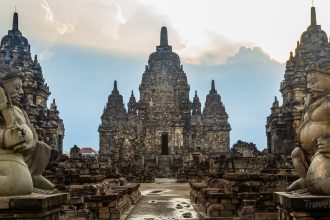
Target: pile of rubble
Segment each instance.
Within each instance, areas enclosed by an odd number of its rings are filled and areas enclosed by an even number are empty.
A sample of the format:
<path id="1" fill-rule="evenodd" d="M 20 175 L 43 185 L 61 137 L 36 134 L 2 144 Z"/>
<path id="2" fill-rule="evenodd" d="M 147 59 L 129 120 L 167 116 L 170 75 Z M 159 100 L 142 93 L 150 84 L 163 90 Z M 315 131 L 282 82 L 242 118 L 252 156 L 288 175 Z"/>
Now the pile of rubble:
<path id="1" fill-rule="evenodd" d="M 276 220 L 278 217 L 276 205 L 273 198 L 273 192 L 278 191 L 284 191 L 290 182 L 291 182 L 297 177 L 293 175 L 268 174 L 262 173 L 250 174 L 236 173 L 229 173 L 220 178 L 210 178 L 202 182 L 190 182 L 191 190 L 190 196 L 196 204 L 196 208 L 202 216 L 209 218 L 210 217 L 226 217 L 226 219 L 237 219 L 244 220 L 250 219 L 261 220 L 265 219 Z"/>
<path id="2" fill-rule="evenodd" d="M 70 158 L 63 157 L 57 162 L 50 163 L 44 175 L 46 177 L 55 184 L 58 190 L 68 192 L 70 196 L 69 203 L 63 206 L 62 214 L 61 218 L 64 220 L 78 220 L 101 219 L 110 219 L 112 220 L 119 219 L 138 201 L 141 196 L 141 194 L 139 190 L 140 184 L 129 184 L 126 179 L 122 178 L 113 170 L 108 162 L 100 162 L 95 158 L 82 158 L 78 156 L 74 156 Z"/>

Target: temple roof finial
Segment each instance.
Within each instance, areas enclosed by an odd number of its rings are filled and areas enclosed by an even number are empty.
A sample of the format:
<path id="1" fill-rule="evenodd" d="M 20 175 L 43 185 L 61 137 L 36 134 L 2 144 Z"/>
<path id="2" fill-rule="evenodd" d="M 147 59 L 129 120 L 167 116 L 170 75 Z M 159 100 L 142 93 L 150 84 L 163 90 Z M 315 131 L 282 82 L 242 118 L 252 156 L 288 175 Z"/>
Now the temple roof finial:
<path id="1" fill-rule="evenodd" d="M 288 59 L 292 60 L 293 58 L 293 53 L 294 52 L 290 51 L 290 58 Z"/>
<path id="2" fill-rule="evenodd" d="M 316 14 L 316 10 L 314 6 L 311 8 L 311 26 L 316 26 L 317 25 Z"/>
<path id="3" fill-rule="evenodd" d="M 18 31 L 18 13 L 16 12 L 16 8 L 15 6 L 15 11 L 13 17 L 13 23 L 12 30 L 14 31 Z"/>
<path id="4" fill-rule="evenodd" d="M 211 85 L 211 90 L 215 90 L 215 83 L 213 79 Z"/>
<path id="5" fill-rule="evenodd" d="M 114 90 L 117 90 L 117 81 L 115 79 L 114 84 Z"/>
<path id="6" fill-rule="evenodd" d="M 195 97 L 197 97 L 197 90 L 195 90 Z"/>
<path id="7" fill-rule="evenodd" d="M 168 40 L 167 29 L 164 25 L 161 29 L 160 42 L 160 46 L 168 46 Z"/>
<path id="8" fill-rule="evenodd" d="M 119 92 L 117 88 L 117 80 L 114 81 L 113 91 L 112 89 L 112 94 L 119 94 Z"/>

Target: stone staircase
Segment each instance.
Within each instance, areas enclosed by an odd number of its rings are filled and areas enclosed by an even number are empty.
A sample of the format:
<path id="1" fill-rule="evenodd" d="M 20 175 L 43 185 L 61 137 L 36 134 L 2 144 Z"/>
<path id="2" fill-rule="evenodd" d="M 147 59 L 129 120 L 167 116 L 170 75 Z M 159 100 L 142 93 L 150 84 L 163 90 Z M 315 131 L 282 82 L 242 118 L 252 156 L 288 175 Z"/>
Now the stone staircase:
<path id="1" fill-rule="evenodd" d="M 171 176 L 171 172 L 170 168 L 171 164 L 171 156 L 167 155 L 160 155 L 158 158 L 158 176 L 161 177 L 169 177 Z"/>

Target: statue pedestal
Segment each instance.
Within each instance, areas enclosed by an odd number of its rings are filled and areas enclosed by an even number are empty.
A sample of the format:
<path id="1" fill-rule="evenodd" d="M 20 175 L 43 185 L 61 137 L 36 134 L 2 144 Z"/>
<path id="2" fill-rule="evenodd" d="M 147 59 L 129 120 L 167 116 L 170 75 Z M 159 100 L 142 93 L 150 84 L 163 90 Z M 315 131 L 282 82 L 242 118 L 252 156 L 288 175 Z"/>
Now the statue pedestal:
<path id="1" fill-rule="evenodd" d="M 22 196 L 0 197 L 0 219 L 7 219 L 7 220 L 11 219 L 42 220 L 46 220 L 50 219 L 59 220 L 60 216 L 61 206 L 67 202 L 68 198 L 68 194 L 62 193 L 47 195 L 42 194 L 32 193 L 33 194 Z"/>
<path id="2" fill-rule="evenodd" d="M 303 220 L 326 219 L 330 219 L 330 211 L 329 213 L 330 205 L 330 196 L 305 195 L 294 194 L 290 194 L 285 192 L 276 192 L 274 197 L 277 204 L 279 215 L 279 220 Z"/>

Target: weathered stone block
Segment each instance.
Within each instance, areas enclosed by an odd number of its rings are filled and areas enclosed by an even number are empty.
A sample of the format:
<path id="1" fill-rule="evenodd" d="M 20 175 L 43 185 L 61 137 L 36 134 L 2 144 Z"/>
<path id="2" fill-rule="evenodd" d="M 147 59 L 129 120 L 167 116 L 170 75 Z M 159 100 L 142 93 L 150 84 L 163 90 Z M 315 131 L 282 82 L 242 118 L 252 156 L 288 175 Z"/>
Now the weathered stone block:
<path id="1" fill-rule="evenodd" d="M 239 204 L 240 202 L 240 200 L 238 199 L 232 199 L 232 204 Z"/>
<path id="2" fill-rule="evenodd" d="M 220 212 L 216 210 L 212 210 L 214 211 L 211 211 L 207 214 L 211 217 L 219 217 L 220 216 Z"/>
<path id="3" fill-rule="evenodd" d="M 233 211 L 227 210 L 223 210 L 222 212 L 221 210 L 219 216 L 222 217 L 233 217 Z"/>
<path id="4" fill-rule="evenodd" d="M 111 213 L 111 218 L 109 219 L 114 220 L 119 220 L 121 216 L 120 213 Z"/>
<path id="5" fill-rule="evenodd" d="M 255 212 L 254 216 L 255 220 L 278 220 L 278 213 L 264 212 Z"/>
<path id="6" fill-rule="evenodd" d="M 49 195 L 44 195 L 34 193 L 25 196 L 5 197 L 0 197 L 1 204 L 0 211 L 0 219 L 33 219 L 37 220 L 56 219 L 60 219 L 60 211 L 63 204 L 67 203 L 68 195 L 61 193 Z"/>
<path id="7" fill-rule="evenodd" d="M 110 212 L 110 211 L 109 207 L 100 207 L 99 210 L 99 212 Z"/>
<path id="8" fill-rule="evenodd" d="M 99 212 L 99 219 L 109 219 L 110 217 L 110 212 Z"/>
<path id="9" fill-rule="evenodd" d="M 221 199 L 220 202 L 224 204 L 231 204 L 232 201 L 229 199 Z"/>
<path id="10" fill-rule="evenodd" d="M 303 195 L 297 194 L 291 194 L 283 192 L 277 192 L 274 199 L 278 206 L 279 220 L 295 220 L 318 219 L 330 219 L 330 211 L 329 213 L 330 205 L 330 196 Z"/>
<path id="11" fill-rule="evenodd" d="M 224 204 L 224 209 L 227 210 L 236 210 L 237 209 L 236 205 L 230 204 Z"/>

